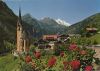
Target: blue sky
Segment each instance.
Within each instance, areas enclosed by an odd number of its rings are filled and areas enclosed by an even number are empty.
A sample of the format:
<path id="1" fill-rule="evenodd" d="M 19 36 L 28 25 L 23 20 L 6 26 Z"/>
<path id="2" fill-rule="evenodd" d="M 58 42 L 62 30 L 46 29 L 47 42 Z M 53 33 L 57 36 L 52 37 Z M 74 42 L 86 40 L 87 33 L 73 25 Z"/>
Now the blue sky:
<path id="1" fill-rule="evenodd" d="M 14 13 L 18 15 L 18 10 L 20 5 L 21 6 L 22 14 L 23 15 L 27 13 L 29 13 L 33 16 L 31 17 L 34 17 L 38 19 L 40 19 L 44 17 L 50 17 L 54 19 L 58 19 L 59 18 L 66 21 L 67 22 L 71 24 L 78 22 L 86 18 L 87 17 L 99 12 L 100 12 L 100 0 L 4 0 L 7 4 L 14 12 Z"/>

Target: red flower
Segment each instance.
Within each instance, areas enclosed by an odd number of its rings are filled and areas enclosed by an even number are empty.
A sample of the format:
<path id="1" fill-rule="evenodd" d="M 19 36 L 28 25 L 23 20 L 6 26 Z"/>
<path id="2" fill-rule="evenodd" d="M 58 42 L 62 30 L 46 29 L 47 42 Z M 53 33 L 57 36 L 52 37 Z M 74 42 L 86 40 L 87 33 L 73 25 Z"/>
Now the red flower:
<path id="1" fill-rule="evenodd" d="M 80 61 L 78 60 L 74 60 L 70 62 L 70 64 L 73 70 L 75 70 L 79 68 L 80 66 Z"/>
<path id="2" fill-rule="evenodd" d="M 48 63 L 48 67 L 52 67 L 56 62 L 56 58 L 54 57 L 53 57 L 49 59 Z"/>
<path id="3" fill-rule="evenodd" d="M 92 71 L 93 67 L 92 69 L 92 66 L 86 66 L 85 69 L 85 71 Z"/>
<path id="4" fill-rule="evenodd" d="M 84 50 L 82 50 L 81 52 L 80 50 L 80 54 L 84 55 L 88 53 Z"/>
<path id="5" fill-rule="evenodd" d="M 71 50 L 75 50 L 77 47 L 78 46 L 74 43 L 70 44 L 69 50 L 70 49 Z"/>
<path id="6" fill-rule="evenodd" d="M 41 53 L 39 52 L 35 52 L 34 55 L 38 60 L 41 56 Z"/>
<path id="7" fill-rule="evenodd" d="M 32 60 L 31 55 L 30 57 L 29 55 L 25 57 L 25 62 L 28 62 L 26 63 L 32 62 Z"/>
<path id="8" fill-rule="evenodd" d="M 62 57 L 64 56 L 64 52 L 62 50 L 60 53 L 61 58 Z"/>

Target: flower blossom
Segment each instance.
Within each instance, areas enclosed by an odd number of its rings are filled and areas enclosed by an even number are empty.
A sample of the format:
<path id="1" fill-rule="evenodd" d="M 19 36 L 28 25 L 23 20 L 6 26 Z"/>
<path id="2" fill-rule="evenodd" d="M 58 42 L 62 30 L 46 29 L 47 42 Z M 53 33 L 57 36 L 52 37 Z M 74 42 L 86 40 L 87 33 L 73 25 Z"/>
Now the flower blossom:
<path id="1" fill-rule="evenodd" d="M 48 65 L 46 66 L 51 67 L 56 63 L 56 59 L 53 55 L 53 57 L 49 59 L 48 64 Z"/>
<path id="2" fill-rule="evenodd" d="M 70 62 L 70 64 L 73 70 L 77 70 L 80 66 L 80 61 L 78 60 L 74 60 Z"/>

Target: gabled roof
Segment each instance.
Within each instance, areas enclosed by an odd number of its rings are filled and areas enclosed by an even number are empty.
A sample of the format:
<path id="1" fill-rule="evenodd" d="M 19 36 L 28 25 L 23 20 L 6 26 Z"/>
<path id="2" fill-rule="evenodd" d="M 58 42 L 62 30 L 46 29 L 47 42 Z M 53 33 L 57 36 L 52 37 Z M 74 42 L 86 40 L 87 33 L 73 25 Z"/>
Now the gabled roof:
<path id="1" fill-rule="evenodd" d="M 99 29 L 96 28 L 86 28 L 87 31 L 90 31 L 95 30 L 95 31 Z"/>

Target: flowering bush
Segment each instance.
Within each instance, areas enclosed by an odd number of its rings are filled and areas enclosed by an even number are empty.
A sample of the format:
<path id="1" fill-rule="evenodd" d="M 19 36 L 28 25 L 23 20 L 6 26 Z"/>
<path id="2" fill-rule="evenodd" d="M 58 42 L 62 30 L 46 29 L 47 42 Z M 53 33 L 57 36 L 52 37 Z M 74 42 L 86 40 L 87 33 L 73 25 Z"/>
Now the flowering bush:
<path id="1" fill-rule="evenodd" d="M 77 49 L 77 45 L 75 43 L 71 43 L 73 44 L 70 44 L 69 50 L 76 50 Z"/>
<path id="2" fill-rule="evenodd" d="M 69 71 L 67 70 L 72 71 L 81 71 L 79 70 L 84 71 L 90 71 L 94 70 L 94 68 L 92 64 L 95 63 L 94 60 L 95 58 L 93 56 L 95 53 L 95 51 L 89 48 L 85 48 L 84 46 L 83 48 L 77 47 L 79 46 L 74 43 L 72 43 L 67 47 L 66 48 L 64 44 L 64 47 L 63 45 L 61 46 L 65 49 L 57 48 L 59 49 L 55 48 L 58 50 L 60 50 L 59 52 L 61 53 L 58 55 L 53 54 L 49 55 L 46 54 L 44 55 L 41 54 L 41 51 L 37 51 L 33 52 L 33 55 L 25 55 L 23 56 L 23 59 L 25 59 L 23 63 L 22 66 L 22 68 L 26 66 L 29 68 L 27 68 L 28 70 L 29 71 Z M 26 71 L 27 71 L 27 70 L 23 70 Z M 25 58 L 24 57 L 25 56 Z"/>

